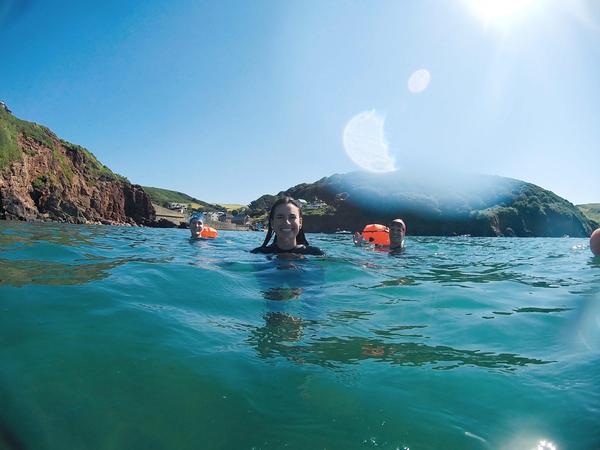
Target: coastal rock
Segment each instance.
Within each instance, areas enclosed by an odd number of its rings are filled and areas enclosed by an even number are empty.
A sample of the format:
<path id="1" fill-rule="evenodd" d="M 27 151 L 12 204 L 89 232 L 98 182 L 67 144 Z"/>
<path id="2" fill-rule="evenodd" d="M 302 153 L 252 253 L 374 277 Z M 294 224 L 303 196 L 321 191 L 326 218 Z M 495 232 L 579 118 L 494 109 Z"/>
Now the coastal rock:
<path id="1" fill-rule="evenodd" d="M 62 140 L 45 127 L 18 119 L 4 109 L 0 115 L 0 218 L 10 220 L 49 220 L 77 224 L 93 223 L 139 225 L 148 225 L 155 221 L 155 212 L 149 197 L 139 185 L 133 185 L 123 177 L 115 174 L 102 164 L 86 149 Z"/>
<path id="2" fill-rule="evenodd" d="M 178 225 L 172 221 L 168 220 L 164 218 L 161 218 L 147 225 L 156 228 L 174 228 L 178 227 Z"/>

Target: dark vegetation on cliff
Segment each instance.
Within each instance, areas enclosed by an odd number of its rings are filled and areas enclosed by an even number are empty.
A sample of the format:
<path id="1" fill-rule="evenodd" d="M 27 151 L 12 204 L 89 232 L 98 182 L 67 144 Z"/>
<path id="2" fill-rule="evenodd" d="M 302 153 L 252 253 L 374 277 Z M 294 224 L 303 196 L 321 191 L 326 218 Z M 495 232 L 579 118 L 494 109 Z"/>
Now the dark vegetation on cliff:
<path id="1" fill-rule="evenodd" d="M 16 220 L 50 220 L 77 223 L 151 224 L 156 217 L 150 199 L 140 186 L 132 185 L 126 178 L 116 174 L 97 160 L 93 154 L 81 146 L 62 140 L 46 127 L 16 118 L 6 109 L 0 107 L 0 218 Z"/>
<path id="2" fill-rule="evenodd" d="M 579 209 L 566 200 L 549 191 L 532 184 L 513 179 L 486 175 L 459 175 L 427 176 L 396 172 L 385 174 L 372 174 L 361 172 L 338 174 L 324 178 L 314 183 L 304 183 L 280 192 L 277 196 L 265 195 L 249 204 L 253 216 L 262 216 L 278 196 L 287 195 L 309 201 L 322 200 L 330 206 L 324 211 L 304 211 L 304 225 L 308 232 L 334 232 L 338 229 L 359 230 L 367 223 L 389 223 L 393 218 L 402 217 L 407 221 L 409 234 L 418 235 L 527 236 L 589 236 L 596 224 L 583 215 Z"/>

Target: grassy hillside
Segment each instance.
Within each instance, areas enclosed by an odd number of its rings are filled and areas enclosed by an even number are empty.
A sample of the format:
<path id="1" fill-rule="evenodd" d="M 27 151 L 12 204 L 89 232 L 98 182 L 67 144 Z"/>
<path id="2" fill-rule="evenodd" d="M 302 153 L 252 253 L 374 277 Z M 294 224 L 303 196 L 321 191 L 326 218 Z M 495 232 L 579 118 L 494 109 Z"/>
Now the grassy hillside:
<path id="1" fill-rule="evenodd" d="M 64 154 L 58 151 L 58 147 L 63 146 L 68 155 L 77 154 L 77 159 L 90 174 L 99 177 L 125 180 L 127 179 L 113 172 L 99 161 L 90 151 L 78 145 L 60 139 L 49 129 L 35 123 L 19 119 L 4 109 L 0 108 L 0 171 L 14 161 L 21 160 L 24 151 L 31 156 L 35 156 L 35 151 L 31 149 L 24 150 L 19 144 L 19 136 L 31 139 L 42 146 L 52 150 L 53 156 L 60 164 L 67 177 L 73 173 Z"/>
<path id="2" fill-rule="evenodd" d="M 91 223 L 152 225 L 155 220 L 155 212 L 149 197 L 140 187 L 128 183 L 127 179 L 116 174 L 103 164 L 89 151 L 83 147 L 63 140 L 46 127 L 14 116 L 4 104 L 0 104 L 0 184 L 3 188 L 0 194 L 0 219 L 13 220 L 48 220 L 80 224 Z M 20 176 L 15 179 L 15 172 Z"/>
<path id="3" fill-rule="evenodd" d="M 247 208 L 247 205 L 237 204 L 226 204 L 222 203 L 218 205 L 221 206 L 227 210 L 229 212 L 233 211 Z"/>
<path id="4" fill-rule="evenodd" d="M 582 212 L 584 214 L 590 219 L 600 224 L 600 203 L 592 203 L 588 204 L 576 205 Z"/>
<path id="5" fill-rule="evenodd" d="M 181 192 L 160 188 L 143 186 L 143 188 L 151 198 L 153 203 L 166 207 L 170 202 L 186 204 L 193 209 L 201 209 L 207 211 L 219 211 L 226 210 L 229 212 L 247 207 L 246 205 L 236 204 L 213 204 L 203 201 Z"/>
<path id="6" fill-rule="evenodd" d="M 23 151 L 18 143 L 18 137 L 21 135 L 32 139 L 44 146 L 50 148 L 54 148 L 54 141 L 58 139 L 49 129 L 40 125 L 22 120 L 17 118 L 0 107 L 0 171 L 12 162 L 21 159 Z"/>
<path id="7" fill-rule="evenodd" d="M 143 186 L 144 191 L 148 193 L 153 203 L 165 206 L 172 202 L 181 203 L 189 205 L 194 209 L 203 209 L 209 211 L 215 211 L 220 209 L 218 205 L 214 205 L 195 198 L 184 193 L 160 188 Z"/>

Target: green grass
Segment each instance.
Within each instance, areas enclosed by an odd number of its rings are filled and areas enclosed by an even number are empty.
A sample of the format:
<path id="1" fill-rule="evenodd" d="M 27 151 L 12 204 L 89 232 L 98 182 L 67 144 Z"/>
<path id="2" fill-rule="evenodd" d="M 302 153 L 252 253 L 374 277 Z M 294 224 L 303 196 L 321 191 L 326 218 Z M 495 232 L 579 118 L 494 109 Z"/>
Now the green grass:
<path id="1" fill-rule="evenodd" d="M 45 127 L 32 122 L 21 120 L 4 110 L 0 108 L 0 171 L 14 161 L 20 160 L 23 152 L 18 143 L 18 138 L 21 134 L 36 141 L 40 144 L 50 149 L 54 149 L 57 138 L 49 129 Z"/>
<path id="2" fill-rule="evenodd" d="M 7 111 L 0 109 L 0 170 L 6 168 L 9 164 L 22 158 L 23 152 L 35 157 L 36 150 L 32 148 L 22 148 L 18 141 L 20 135 L 33 140 L 42 146 L 51 150 L 53 159 L 57 162 L 61 170 L 61 175 L 67 184 L 71 183 L 74 176 L 74 167 L 72 162 L 59 148 L 58 142 L 74 160 L 83 162 L 83 170 L 92 176 L 92 183 L 95 178 L 101 178 L 128 182 L 127 178 L 113 172 L 99 161 L 90 151 L 78 145 L 60 139 L 46 127 L 30 122 L 19 119 Z M 36 180 L 37 184 L 41 186 L 42 180 Z"/>
<path id="3" fill-rule="evenodd" d="M 38 190 L 51 189 L 54 187 L 59 185 L 58 178 L 57 180 L 56 174 L 48 173 L 43 175 L 38 176 L 32 183 L 33 187 Z"/>
<path id="4" fill-rule="evenodd" d="M 61 145 L 69 152 L 74 152 L 79 153 L 86 171 L 95 177 L 113 180 L 119 180 L 128 182 L 128 178 L 115 173 L 97 159 L 93 153 L 81 146 L 76 144 L 61 140 Z M 59 161 L 62 169 L 67 170 L 62 162 L 66 162 L 65 158 L 55 155 Z"/>
<path id="5" fill-rule="evenodd" d="M 213 205 L 190 196 L 184 193 L 161 188 L 143 186 L 144 191 L 148 194 L 153 202 L 162 206 L 167 207 L 170 202 L 186 204 L 193 209 L 204 209 L 208 211 L 215 211 L 219 209 L 217 205 Z"/>
<path id="6" fill-rule="evenodd" d="M 252 220 L 256 223 L 261 222 L 265 224 L 267 224 L 268 220 L 268 213 L 263 213 L 263 214 L 256 216 L 252 217 Z"/>
<path id="7" fill-rule="evenodd" d="M 328 206 L 315 209 L 305 210 L 301 211 L 304 216 L 320 216 L 331 215 L 335 214 L 336 210 L 333 206 L 328 205 Z"/>
<path id="8" fill-rule="evenodd" d="M 592 203 L 588 204 L 576 205 L 582 213 L 590 219 L 596 221 L 594 222 L 600 223 L 600 203 Z"/>
<path id="9" fill-rule="evenodd" d="M 71 185 L 72 179 L 74 174 L 72 169 L 72 165 L 62 153 L 54 146 L 52 149 L 52 156 L 55 161 L 57 161 L 66 180 L 68 185 Z"/>
<path id="10" fill-rule="evenodd" d="M 38 177 L 33 181 L 32 185 L 35 189 L 39 190 L 43 190 L 46 186 L 48 182 L 49 181 L 47 177 L 42 175 Z"/>
<path id="11" fill-rule="evenodd" d="M 247 205 L 237 204 L 227 204 L 221 203 L 217 206 L 221 206 L 229 212 L 231 212 L 235 210 L 242 210 L 247 208 Z"/>
<path id="12" fill-rule="evenodd" d="M 13 161 L 20 159 L 21 155 L 21 151 L 16 144 L 16 139 L 13 137 L 15 134 L 12 128 L 2 121 L 0 121 L 0 170 L 5 168 Z"/>

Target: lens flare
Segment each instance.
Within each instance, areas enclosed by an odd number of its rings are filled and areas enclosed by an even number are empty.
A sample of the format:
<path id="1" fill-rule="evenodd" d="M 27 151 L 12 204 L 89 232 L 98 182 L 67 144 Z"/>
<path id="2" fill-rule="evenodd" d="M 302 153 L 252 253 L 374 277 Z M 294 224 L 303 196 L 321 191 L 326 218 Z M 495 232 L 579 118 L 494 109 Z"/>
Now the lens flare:
<path id="1" fill-rule="evenodd" d="M 369 111 L 365 111 L 353 117 L 346 125 L 343 132 L 343 142 L 345 150 L 350 159 L 357 165 L 366 171 L 380 173 L 395 171 L 395 163 L 394 158 L 390 155 L 384 132 L 385 118 L 374 110 Z"/>
<path id="2" fill-rule="evenodd" d="M 409 91 L 413 93 L 420 93 L 427 89 L 431 79 L 431 76 L 429 71 L 425 69 L 420 69 L 412 73 L 407 83 Z"/>

